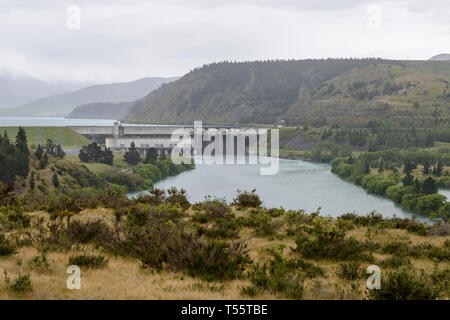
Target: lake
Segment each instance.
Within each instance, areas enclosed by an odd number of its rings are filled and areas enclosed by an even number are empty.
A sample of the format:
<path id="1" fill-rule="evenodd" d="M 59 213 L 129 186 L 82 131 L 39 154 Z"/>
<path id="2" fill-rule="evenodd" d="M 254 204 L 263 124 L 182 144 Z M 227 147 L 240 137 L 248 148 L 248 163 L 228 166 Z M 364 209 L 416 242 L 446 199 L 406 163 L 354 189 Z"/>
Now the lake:
<path id="1" fill-rule="evenodd" d="M 43 127 L 47 126 L 54 127 L 79 126 L 112 126 L 115 120 L 93 119 L 68 119 L 62 118 L 40 117 L 0 117 L 0 127 L 13 127 L 11 126 L 36 127 L 36 126 Z"/>

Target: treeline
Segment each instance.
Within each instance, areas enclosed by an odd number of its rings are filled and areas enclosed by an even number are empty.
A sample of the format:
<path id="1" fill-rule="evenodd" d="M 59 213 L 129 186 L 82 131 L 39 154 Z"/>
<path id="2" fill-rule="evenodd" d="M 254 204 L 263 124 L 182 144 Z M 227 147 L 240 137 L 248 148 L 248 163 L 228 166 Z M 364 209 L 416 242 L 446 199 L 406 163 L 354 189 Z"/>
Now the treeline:
<path id="1" fill-rule="evenodd" d="M 110 148 L 103 149 L 95 142 L 81 148 L 79 152 L 79 158 L 81 162 L 88 163 L 102 163 L 107 164 L 113 166 L 114 154 Z M 136 147 L 134 142 L 132 142 L 129 148 L 124 155 L 124 159 L 128 164 L 133 165 L 137 165 L 141 162 L 148 164 L 156 164 L 157 158 L 165 158 L 164 154 L 159 156 L 155 148 L 150 148 L 147 152 L 146 156 L 143 160 L 140 154 Z"/>
<path id="2" fill-rule="evenodd" d="M 382 126 L 377 121 L 369 121 L 368 128 L 337 128 L 337 125 L 331 127 L 325 128 L 321 130 L 321 140 L 332 139 L 335 143 L 344 144 L 348 144 L 355 147 L 360 147 L 367 146 L 369 152 L 390 149 L 394 148 L 405 149 L 416 147 L 427 148 L 433 147 L 436 141 L 450 143 L 450 128 L 428 129 L 418 129 L 413 127 L 404 129 L 398 128 L 389 128 Z"/>
<path id="3" fill-rule="evenodd" d="M 9 186 L 13 186 L 17 177 L 27 178 L 30 168 L 29 170 L 30 157 L 25 130 L 20 126 L 16 138 L 15 143 L 11 142 L 6 132 L 0 138 L 0 181 Z"/>
<path id="4" fill-rule="evenodd" d="M 441 218 L 446 221 L 450 219 L 450 204 L 445 196 L 438 194 L 438 184 L 437 179 L 432 176 L 433 173 L 440 176 L 443 174 L 449 175 L 447 171 L 443 173 L 442 164 L 439 160 L 433 170 L 429 171 L 429 168 L 423 170 L 427 175 L 422 179 L 413 176 L 412 173 L 418 166 L 410 160 L 405 160 L 403 167 L 403 172 L 399 172 L 393 165 L 391 161 L 381 157 L 374 159 L 374 155 L 369 153 L 356 159 L 352 157 L 342 158 L 335 159 L 332 163 L 332 172 L 361 186 L 370 193 L 388 196 L 392 200 L 402 205 L 405 209 L 417 212 L 428 216 Z M 386 167 L 394 168 L 391 174 L 387 174 L 383 173 Z M 373 169 L 377 169 L 377 174 L 373 173 Z"/>
<path id="5" fill-rule="evenodd" d="M 89 146 L 84 146 L 80 149 L 79 154 L 79 158 L 81 162 L 88 163 L 102 163 L 107 164 L 112 166 L 114 157 L 113 153 L 110 148 L 104 150 L 95 142 L 88 145 Z"/>
<path id="6" fill-rule="evenodd" d="M 48 139 L 45 145 L 38 144 L 35 150 L 35 156 L 39 162 L 38 168 L 40 169 L 44 169 L 48 166 L 49 162 L 49 156 L 60 159 L 62 159 L 65 157 L 65 153 L 62 148 L 60 144 L 56 145 L 52 140 L 53 139 Z"/>
<path id="7" fill-rule="evenodd" d="M 112 185 L 125 191 L 148 190 L 153 188 L 153 184 L 169 176 L 176 175 L 180 173 L 194 168 L 194 164 L 182 164 L 178 165 L 174 164 L 170 158 L 166 159 L 158 159 L 153 163 L 142 163 L 138 165 L 130 172 L 108 172 L 100 173 L 99 176 L 107 181 Z"/>

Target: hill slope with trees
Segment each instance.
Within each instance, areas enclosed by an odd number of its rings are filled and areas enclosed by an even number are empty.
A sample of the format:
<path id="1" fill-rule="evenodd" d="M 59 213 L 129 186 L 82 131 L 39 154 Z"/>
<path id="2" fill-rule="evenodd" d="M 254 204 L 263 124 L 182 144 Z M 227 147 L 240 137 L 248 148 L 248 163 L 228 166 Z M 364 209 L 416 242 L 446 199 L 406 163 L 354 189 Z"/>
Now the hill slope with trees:
<path id="1" fill-rule="evenodd" d="M 450 111 L 450 93 L 448 86 L 450 79 L 450 63 L 445 61 L 395 61 L 376 59 L 327 59 L 319 60 L 260 61 L 233 63 L 227 62 L 210 64 L 194 70 L 173 83 L 163 85 L 142 99 L 137 101 L 131 109 L 127 119 L 134 122 L 173 123 L 188 124 L 195 120 L 201 120 L 209 124 L 274 124 L 283 119 L 287 125 L 307 124 L 316 126 L 338 124 L 342 126 L 365 127 L 370 119 L 378 119 L 388 121 L 397 126 L 410 126 L 411 122 L 419 126 L 436 126 L 448 124 Z"/>

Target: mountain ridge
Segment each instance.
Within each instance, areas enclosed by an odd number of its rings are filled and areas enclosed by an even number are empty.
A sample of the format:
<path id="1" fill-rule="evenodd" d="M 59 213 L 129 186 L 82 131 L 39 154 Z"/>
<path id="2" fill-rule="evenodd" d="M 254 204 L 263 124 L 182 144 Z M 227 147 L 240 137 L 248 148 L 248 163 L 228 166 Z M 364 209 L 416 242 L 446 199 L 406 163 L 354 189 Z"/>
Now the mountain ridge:
<path id="1" fill-rule="evenodd" d="M 82 105 L 91 103 L 108 102 L 123 103 L 121 102 L 133 101 L 146 95 L 153 90 L 157 88 L 163 83 L 170 82 L 177 78 L 148 77 L 129 82 L 120 82 L 116 83 L 92 85 L 72 92 L 41 98 L 21 106 L 14 108 L 0 110 L 0 115 L 13 116 L 64 116 L 70 113 L 76 107 Z"/>

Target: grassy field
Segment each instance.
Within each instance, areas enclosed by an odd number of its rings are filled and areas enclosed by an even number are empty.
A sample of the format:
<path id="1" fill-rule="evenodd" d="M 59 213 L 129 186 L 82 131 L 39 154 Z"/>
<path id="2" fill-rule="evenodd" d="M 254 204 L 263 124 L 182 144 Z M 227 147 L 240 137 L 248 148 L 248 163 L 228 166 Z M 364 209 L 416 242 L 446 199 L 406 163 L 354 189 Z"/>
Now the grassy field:
<path id="1" fill-rule="evenodd" d="M 36 144 L 45 144 L 47 139 L 51 139 L 57 144 L 61 144 L 64 148 L 78 147 L 89 144 L 90 140 L 79 134 L 69 128 L 65 127 L 24 127 L 27 135 L 29 145 Z M 0 127 L 0 131 L 2 134 L 6 131 L 9 137 L 14 140 L 16 136 L 18 131 L 18 127 Z"/>
<path id="2" fill-rule="evenodd" d="M 20 274 L 30 273 L 33 286 L 32 293 L 15 293 L 6 289 L 0 283 L 0 299 L 182 299 L 275 299 L 284 298 L 283 294 L 274 290 L 261 290 L 252 297 L 244 296 L 241 289 L 252 284 L 248 277 L 233 280 L 208 282 L 188 275 L 182 272 L 158 271 L 151 268 L 142 268 L 139 259 L 121 257 L 109 254 L 93 245 L 77 245 L 67 252 L 56 251 L 50 252 L 46 256 L 48 267 L 37 266 L 34 262 L 41 254 L 35 247 L 27 246 L 22 247 L 17 254 L 0 258 L 0 270 L 7 270 L 9 278 L 14 279 Z M 361 266 L 362 274 L 354 280 L 347 280 L 339 276 L 340 264 L 332 259 L 308 258 L 303 261 L 315 264 L 324 271 L 323 275 L 304 279 L 302 299 L 361 299 L 365 297 L 367 276 L 364 271 L 372 263 L 363 262 Z M 389 228 L 380 224 L 371 226 L 356 226 L 348 232 L 346 237 L 378 246 L 383 248 L 391 244 L 403 243 L 409 247 L 416 246 L 433 246 L 439 248 L 445 248 L 444 242 L 449 240 L 449 236 L 421 236 L 402 230 Z M 249 257 L 257 264 L 268 259 L 267 248 L 282 248 L 283 258 L 295 259 L 301 256 L 292 249 L 296 246 L 294 239 L 286 233 L 288 226 L 283 226 L 269 235 L 258 234 L 253 228 L 245 227 L 240 230 L 238 238 L 247 239 Z M 106 257 L 108 263 L 100 268 L 81 268 L 81 290 L 70 290 L 65 286 L 68 276 L 66 272 L 69 257 L 81 253 L 100 254 Z M 99 208 L 85 210 L 73 218 L 83 222 L 100 220 L 110 225 L 114 224 L 114 210 Z M 425 256 L 409 256 L 413 268 L 431 275 L 436 269 L 435 261 Z M 378 261 L 386 261 L 391 258 L 391 254 L 381 252 L 374 252 L 374 258 Z M 237 210 L 234 206 L 231 213 L 242 217 L 252 214 L 250 210 Z M 48 215 L 42 212 L 31 213 L 33 219 L 42 218 L 47 219 Z M 437 265 L 438 271 L 449 267 L 448 261 L 443 261 Z M 382 269 L 383 274 L 398 269 L 390 265 Z M 195 215 L 194 210 L 188 209 L 186 220 Z M 324 222 L 331 221 L 326 218 L 321 218 Z"/>
<path id="3" fill-rule="evenodd" d="M 114 172 L 117 171 L 130 169 L 134 167 L 129 164 L 124 160 L 123 155 L 125 154 L 118 152 L 114 154 L 113 166 L 101 163 L 87 163 L 81 162 L 78 156 L 71 155 L 64 158 L 77 164 L 86 166 L 89 170 L 97 174 L 102 173 Z"/>

